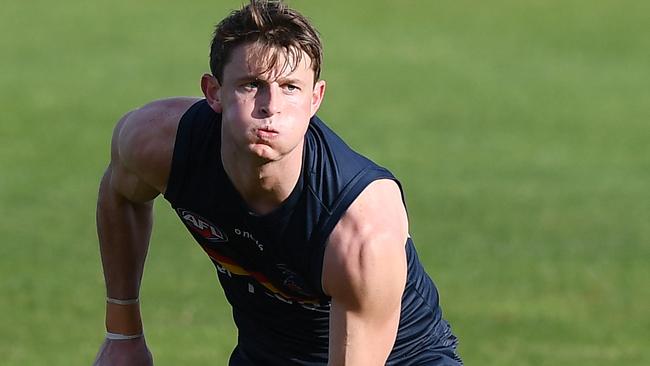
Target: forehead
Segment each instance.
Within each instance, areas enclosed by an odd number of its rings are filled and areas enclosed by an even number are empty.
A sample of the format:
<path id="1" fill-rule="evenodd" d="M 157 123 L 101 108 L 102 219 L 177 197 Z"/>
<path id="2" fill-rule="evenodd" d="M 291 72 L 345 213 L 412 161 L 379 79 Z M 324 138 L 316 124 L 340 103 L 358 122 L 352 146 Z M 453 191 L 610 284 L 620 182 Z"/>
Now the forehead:
<path id="1" fill-rule="evenodd" d="M 288 49 L 269 47 L 255 43 L 248 43 L 237 46 L 233 50 L 229 60 L 224 68 L 224 80 L 233 79 L 237 79 L 246 76 L 269 80 L 273 80 L 286 77 L 296 78 L 308 82 L 314 82 L 314 72 L 311 67 L 311 59 L 305 52 L 299 49 L 293 48 Z"/>

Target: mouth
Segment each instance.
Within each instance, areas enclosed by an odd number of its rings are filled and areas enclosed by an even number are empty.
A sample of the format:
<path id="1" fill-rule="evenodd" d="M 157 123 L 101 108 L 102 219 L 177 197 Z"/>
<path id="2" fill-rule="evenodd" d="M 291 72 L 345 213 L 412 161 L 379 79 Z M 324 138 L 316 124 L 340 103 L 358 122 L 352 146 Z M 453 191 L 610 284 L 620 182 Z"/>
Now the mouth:
<path id="1" fill-rule="evenodd" d="M 273 139 L 279 135 L 279 133 L 276 129 L 268 128 L 264 127 L 266 128 L 259 128 L 256 133 L 257 137 L 261 140 L 269 140 Z"/>

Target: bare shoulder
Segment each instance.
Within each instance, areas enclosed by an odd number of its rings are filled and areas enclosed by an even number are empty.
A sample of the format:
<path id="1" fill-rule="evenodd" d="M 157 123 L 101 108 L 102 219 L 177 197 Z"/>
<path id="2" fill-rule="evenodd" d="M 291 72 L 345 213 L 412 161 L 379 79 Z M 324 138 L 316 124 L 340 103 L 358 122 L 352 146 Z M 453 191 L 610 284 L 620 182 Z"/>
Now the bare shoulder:
<path id="1" fill-rule="evenodd" d="M 373 290 L 365 287 L 385 281 L 384 276 L 399 278 L 405 274 L 406 263 L 404 246 L 408 235 L 408 221 L 400 190 L 396 182 L 386 179 L 373 182 L 358 196 L 335 227 L 328 240 L 323 266 L 323 288 L 330 296 L 365 293 Z M 394 284 L 400 286 L 401 280 Z"/>
<path id="2" fill-rule="evenodd" d="M 159 192 L 164 192 L 171 167 L 171 162 L 176 134 L 181 117 L 199 98 L 181 97 L 154 101 L 127 113 L 117 124 L 113 134 L 111 164 L 116 164 Z"/>

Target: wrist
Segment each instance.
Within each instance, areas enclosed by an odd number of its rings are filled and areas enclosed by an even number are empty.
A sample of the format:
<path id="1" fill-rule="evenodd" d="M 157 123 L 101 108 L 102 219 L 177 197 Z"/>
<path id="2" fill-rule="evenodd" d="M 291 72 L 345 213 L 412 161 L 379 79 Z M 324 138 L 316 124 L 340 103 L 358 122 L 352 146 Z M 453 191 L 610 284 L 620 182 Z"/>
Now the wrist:
<path id="1" fill-rule="evenodd" d="M 127 335 L 118 333 L 114 333 L 106 331 L 106 339 L 111 340 L 131 340 L 141 338 L 145 337 L 143 332 L 137 334 Z"/>
<path id="2" fill-rule="evenodd" d="M 139 299 L 138 297 L 129 299 L 122 299 L 112 298 L 107 296 L 106 298 L 106 302 L 111 304 L 122 305 L 130 305 L 137 304 L 139 303 Z"/>
<path id="3" fill-rule="evenodd" d="M 116 299 L 107 297 L 106 302 L 106 315 L 105 322 L 108 339 L 117 339 L 108 337 L 110 334 L 121 335 L 119 336 L 137 338 L 142 335 L 142 323 L 139 303 L 139 299 Z"/>

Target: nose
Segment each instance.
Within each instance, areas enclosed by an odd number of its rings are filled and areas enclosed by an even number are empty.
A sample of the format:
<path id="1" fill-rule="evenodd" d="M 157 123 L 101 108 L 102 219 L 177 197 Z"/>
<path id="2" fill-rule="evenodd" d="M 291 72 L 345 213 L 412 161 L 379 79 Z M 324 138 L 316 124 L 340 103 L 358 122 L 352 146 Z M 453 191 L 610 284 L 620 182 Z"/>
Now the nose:
<path id="1" fill-rule="evenodd" d="M 260 99 L 260 113 L 266 116 L 271 116 L 281 111 L 282 106 L 282 102 L 281 88 L 275 83 L 270 83 L 267 87 Z"/>

